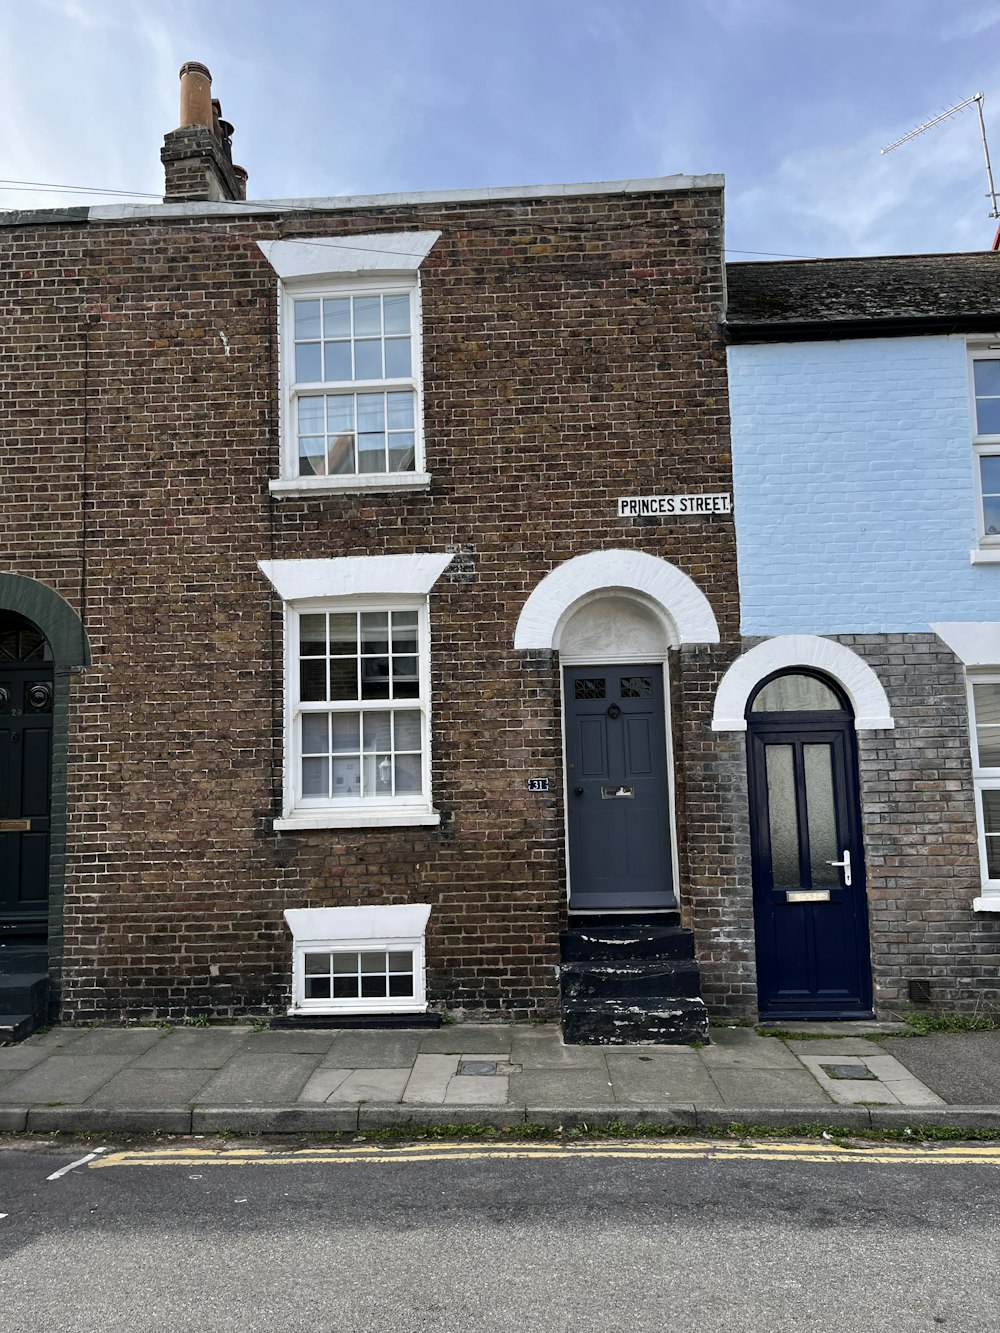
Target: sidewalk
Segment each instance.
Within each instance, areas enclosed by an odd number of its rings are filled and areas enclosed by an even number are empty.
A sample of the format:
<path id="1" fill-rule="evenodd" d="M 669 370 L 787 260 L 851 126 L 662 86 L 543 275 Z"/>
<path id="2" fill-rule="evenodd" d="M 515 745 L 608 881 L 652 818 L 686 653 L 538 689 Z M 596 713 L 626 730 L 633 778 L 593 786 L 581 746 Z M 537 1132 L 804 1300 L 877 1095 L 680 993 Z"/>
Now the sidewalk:
<path id="1" fill-rule="evenodd" d="M 248 1026 L 197 1028 L 56 1028 L 0 1050 L 0 1131 L 243 1133 L 354 1131 L 393 1127 L 619 1124 L 706 1128 L 740 1124 L 781 1128 L 808 1124 L 840 1129 L 949 1127 L 1000 1131 L 1000 1031 L 869 1041 L 849 1025 L 841 1036 L 779 1040 L 743 1027 L 711 1029 L 712 1044 L 701 1048 L 654 1046 L 563 1046 L 559 1027 L 461 1024 L 434 1030 L 255 1030 Z M 988 1105 L 957 1105 L 953 1091 L 971 1088 L 990 1093 Z"/>

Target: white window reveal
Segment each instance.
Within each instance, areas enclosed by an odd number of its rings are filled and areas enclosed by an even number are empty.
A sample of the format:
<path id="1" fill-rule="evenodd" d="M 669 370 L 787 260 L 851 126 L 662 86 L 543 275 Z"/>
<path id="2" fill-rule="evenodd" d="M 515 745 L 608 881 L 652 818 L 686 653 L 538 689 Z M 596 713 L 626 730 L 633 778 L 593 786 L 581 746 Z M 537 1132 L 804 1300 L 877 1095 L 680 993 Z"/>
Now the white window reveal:
<path id="1" fill-rule="evenodd" d="M 982 896 L 974 901 L 975 910 L 1000 911 L 1000 673 L 970 676 L 968 685 L 972 743 L 973 768 L 982 876 Z"/>
<path id="2" fill-rule="evenodd" d="M 451 553 L 261 562 L 261 568 L 285 603 L 285 751 L 283 808 L 276 830 L 435 824 L 440 821 L 431 799 L 428 593 L 452 557 Z M 367 973 L 359 962 L 357 976 Z"/>
<path id="3" fill-rule="evenodd" d="M 282 396 L 282 457 L 280 478 L 271 482 L 272 493 L 298 496 L 342 490 L 376 491 L 426 488 L 430 481 L 425 469 L 422 424 L 422 374 L 419 266 L 441 233 L 435 231 L 333 237 L 261 243 L 261 248 L 282 280 L 279 312 Z"/>
<path id="4" fill-rule="evenodd" d="M 974 352 L 971 360 L 974 425 L 974 443 L 977 495 L 977 515 L 980 549 L 1000 560 L 1000 357 L 984 352 Z"/>
<path id="5" fill-rule="evenodd" d="M 336 1014 L 413 1013 L 426 1011 L 425 936 L 430 906 L 409 904 L 397 906 L 355 907 L 287 910 L 284 914 L 293 936 L 292 1003 L 289 1014 Z"/>

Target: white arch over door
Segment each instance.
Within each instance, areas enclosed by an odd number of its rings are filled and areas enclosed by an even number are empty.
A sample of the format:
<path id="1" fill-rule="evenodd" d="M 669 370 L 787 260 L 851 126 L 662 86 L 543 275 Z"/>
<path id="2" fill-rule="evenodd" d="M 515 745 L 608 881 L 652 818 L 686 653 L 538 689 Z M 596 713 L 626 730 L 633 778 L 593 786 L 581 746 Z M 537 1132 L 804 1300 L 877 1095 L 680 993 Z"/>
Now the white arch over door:
<path id="1" fill-rule="evenodd" d="M 849 697 L 855 716 L 855 728 L 859 730 L 894 729 L 894 723 L 888 699 L 876 674 L 866 662 L 849 648 L 832 640 L 812 635 L 789 635 L 773 638 L 750 649 L 734 662 L 724 677 L 717 692 L 712 727 L 716 731 L 745 731 L 747 726 L 745 712 L 750 695 L 761 681 L 776 672 L 801 667 L 813 668 L 826 674 L 839 683 Z"/>
<path id="2" fill-rule="evenodd" d="M 672 647 L 688 642 L 719 643 L 720 635 L 710 603 L 691 578 L 671 563 L 643 552 L 615 549 L 588 553 L 569 559 L 546 575 L 528 596 L 516 626 L 514 650 L 550 650 L 558 647 L 558 636 L 568 612 L 584 598 L 598 592 L 632 592 L 657 611 Z"/>

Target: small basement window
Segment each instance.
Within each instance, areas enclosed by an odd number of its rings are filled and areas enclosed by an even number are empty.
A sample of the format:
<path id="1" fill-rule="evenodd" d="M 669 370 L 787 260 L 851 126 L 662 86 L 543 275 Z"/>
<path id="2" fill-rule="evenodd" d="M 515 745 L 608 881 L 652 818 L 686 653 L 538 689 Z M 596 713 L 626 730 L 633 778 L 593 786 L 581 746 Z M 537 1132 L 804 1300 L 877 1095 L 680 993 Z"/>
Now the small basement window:
<path id="1" fill-rule="evenodd" d="M 424 936 L 431 907 L 411 904 L 402 906 L 358 907 L 288 910 L 284 913 L 293 936 L 292 1003 L 289 1014 L 357 1014 L 422 1012 L 426 1011 L 424 949 Z"/>

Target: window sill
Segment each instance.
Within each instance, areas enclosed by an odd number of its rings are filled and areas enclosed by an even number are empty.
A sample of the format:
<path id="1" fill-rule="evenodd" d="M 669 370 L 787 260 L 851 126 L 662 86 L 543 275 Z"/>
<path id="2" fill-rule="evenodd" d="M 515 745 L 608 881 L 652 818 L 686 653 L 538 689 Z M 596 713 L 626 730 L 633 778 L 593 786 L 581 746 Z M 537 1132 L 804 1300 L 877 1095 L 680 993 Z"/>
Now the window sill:
<path id="1" fill-rule="evenodd" d="M 994 890 L 974 899 L 972 904 L 974 912 L 985 912 L 1000 913 L 1000 893 Z"/>
<path id="2" fill-rule="evenodd" d="M 434 826 L 440 824 L 441 818 L 439 811 L 415 808 L 410 810 L 350 811 L 320 811 L 296 814 L 274 820 L 273 829 L 279 832 L 289 832 L 327 829 L 372 828 L 415 826 Z"/>
<path id="3" fill-rule="evenodd" d="M 286 1011 L 288 1017 L 370 1016 L 426 1013 L 428 1008 L 427 1001 L 418 1001 L 399 999 L 385 1004 L 347 1001 L 328 1004 L 313 1003 L 289 1007 Z"/>
<path id="4" fill-rule="evenodd" d="M 309 477 L 273 479 L 269 483 L 270 493 L 279 499 L 319 497 L 338 494 L 368 493 L 429 490 L 431 483 L 430 473 L 422 472 L 355 475 L 336 477 Z"/>
<path id="5" fill-rule="evenodd" d="M 1000 563 L 1000 546 L 986 546 L 970 549 L 970 563 L 975 564 Z"/>

